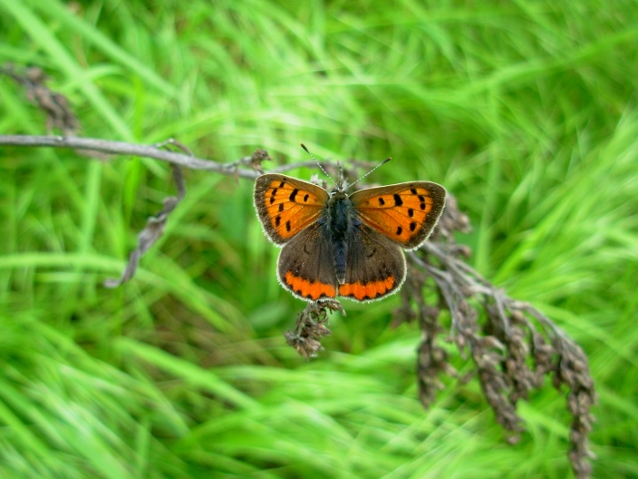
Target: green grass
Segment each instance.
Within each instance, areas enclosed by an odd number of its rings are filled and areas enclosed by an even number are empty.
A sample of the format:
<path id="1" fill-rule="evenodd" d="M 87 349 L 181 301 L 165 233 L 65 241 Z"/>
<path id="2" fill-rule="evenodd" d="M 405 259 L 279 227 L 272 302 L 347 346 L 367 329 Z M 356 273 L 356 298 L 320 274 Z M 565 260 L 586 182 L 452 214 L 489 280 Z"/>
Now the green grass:
<path id="1" fill-rule="evenodd" d="M 638 373 L 638 199 L 638 21 L 638 3 L 625 1 L 527 2 L 270 2 L 263 0 L 215 2 L 77 2 L 0 0 L 0 63 L 41 65 L 51 76 L 50 86 L 70 98 L 83 126 L 82 135 L 151 144 L 173 136 L 202 156 L 229 163 L 264 147 L 278 163 L 306 160 L 300 141 L 320 158 L 395 159 L 369 178 L 381 184 L 427 178 L 444 184 L 471 218 L 475 231 L 458 239 L 474 248 L 472 262 L 484 275 L 516 297 L 541 307 L 585 349 L 600 396 L 592 438 L 595 477 L 638 477 Z M 302 304 L 280 288 L 274 275 L 277 251 L 264 237 L 253 210 L 250 182 L 187 170 L 187 197 L 170 219 L 163 239 L 145 256 L 135 280 L 114 291 L 100 287 L 105 278 L 118 276 L 147 216 L 160 210 L 162 198 L 173 193 L 168 166 L 151 160 L 119 157 L 103 163 L 63 150 L 1 148 L 0 163 L 0 476 L 10 478 L 470 478 L 571 477 L 567 455 L 568 418 L 563 395 L 548 387 L 518 407 L 529 428 L 518 445 L 507 445 L 475 381 L 465 385 L 449 380 L 432 409 L 423 411 L 416 397 L 414 362 L 419 333 L 414 326 L 388 327 L 397 298 L 366 305 L 344 302 L 348 316 L 332 318 L 332 335 L 319 358 L 307 363 L 286 345 L 281 332 L 292 327 Z M 6 76 L 0 79 L 0 133 L 46 134 L 43 116 Z M 458 357 L 454 362 L 463 372 L 470 368 Z M 314 172 L 300 169 L 294 173 L 306 179 Z"/>

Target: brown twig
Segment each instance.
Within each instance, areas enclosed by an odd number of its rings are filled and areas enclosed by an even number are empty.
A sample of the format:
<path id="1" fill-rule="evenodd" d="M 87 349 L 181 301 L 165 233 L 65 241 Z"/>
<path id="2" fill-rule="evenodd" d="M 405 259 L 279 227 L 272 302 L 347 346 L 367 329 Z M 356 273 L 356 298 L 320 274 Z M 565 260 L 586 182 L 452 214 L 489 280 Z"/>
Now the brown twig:
<path id="1" fill-rule="evenodd" d="M 182 200 L 186 193 L 186 189 L 185 182 L 180 167 L 176 165 L 172 164 L 173 178 L 178 194 L 164 198 L 163 203 L 164 207 L 157 215 L 148 218 L 146 227 L 138 234 L 138 246 L 129 256 L 129 260 L 120 278 L 118 279 L 111 278 L 104 281 L 104 286 L 108 288 L 115 288 L 132 279 L 136 272 L 140 258 L 162 237 L 168 218 L 172 212 Z M 172 144 L 177 146 L 184 151 L 190 154 L 190 150 L 184 146 L 174 141 L 169 141 L 157 146 L 163 146 L 167 144 Z"/>
<path id="2" fill-rule="evenodd" d="M 223 163 L 165 150 L 155 145 L 145 145 L 133 144 L 125 142 L 88 138 L 53 136 L 5 135 L 0 135 L 0 146 L 68 148 L 95 151 L 116 155 L 126 155 L 150 158 L 160 160 L 190 169 L 210 171 L 230 176 L 236 176 L 253 180 L 262 174 L 253 168 L 242 168 L 239 166 L 253 164 L 255 160 L 255 155 L 244 157 L 233 163 Z M 313 161 L 301 164 L 283 165 L 270 171 L 281 172 L 306 166 L 314 166 Z M 262 161 L 268 157 L 265 151 L 262 155 Z"/>

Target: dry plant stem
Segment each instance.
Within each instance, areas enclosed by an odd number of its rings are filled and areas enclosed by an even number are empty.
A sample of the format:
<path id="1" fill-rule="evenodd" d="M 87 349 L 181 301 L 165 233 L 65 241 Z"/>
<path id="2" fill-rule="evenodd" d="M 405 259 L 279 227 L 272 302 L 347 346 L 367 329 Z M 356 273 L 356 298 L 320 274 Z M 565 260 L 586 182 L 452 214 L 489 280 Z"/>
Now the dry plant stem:
<path id="1" fill-rule="evenodd" d="M 103 285 L 108 288 L 115 288 L 130 280 L 136 273 L 140 258 L 159 240 L 163 234 L 170 213 L 174 210 L 184 197 L 186 192 L 185 188 L 185 184 L 180 167 L 171 164 L 173 172 L 173 178 L 178 192 L 178 196 L 172 196 L 168 197 L 163 200 L 164 207 L 157 215 L 148 218 L 146 227 L 138 234 L 138 246 L 130 255 L 127 265 L 119 279 L 110 278 L 104 281 Z"/>
<path id="2" fill-rule="evenodd" d="M 108 279 L 103 282 L 104 286 L 108 288 L 115 288 L 130 280 L 136 273 L 140 258 L 159 240 L 163 234 L 169 216 L 172 212 L 182 200 L 186 193 L 186 185 L 180 167 L 171 163 L 173 174 L 173 178 L 178 194 L 177 196 L 171 196 L 164 199 L 163 202 L 164 207 L 157 215 L 148 218 L 146 227 L 142 230 L 138 236 L 138 247 L 129 255 L 129 260 L 125 269 L 119 279 Z M 181 150 L 190 156 L 192 153 L 189 148 L 175 140 L 171 139 L 154 146 L 160 148 L 169 146 L 173 146 Z"/>
<path id="3" fill-rule="evenodd" d="M 256 154 L 242 158 L 232 163 L 221 163 L 184 154 L 164 150 L 154 145 L 140 145 L 117 141 L 87 138 L 55 136 L 0 135 L 0 146 L 35 147 L 45 147 L 62 148 L 100 152 L 115 155 L 126 155 L 150 158 L 164 161 L 190 169 L 209 171 L 231 176 L 254 180 L 262 174 L 259 168 L 254 166 L 256 162 Z M 268 171 L 272 173 L 280 173 L 295 169 L 307 167 L 316 168 L 317 164 L 311 161 L 282 165 Z M 263 150 L 258 150 L 257 159 L 265 160 L 270 156 Z M 246 165 L 252 168 L 240 168 Z"/>

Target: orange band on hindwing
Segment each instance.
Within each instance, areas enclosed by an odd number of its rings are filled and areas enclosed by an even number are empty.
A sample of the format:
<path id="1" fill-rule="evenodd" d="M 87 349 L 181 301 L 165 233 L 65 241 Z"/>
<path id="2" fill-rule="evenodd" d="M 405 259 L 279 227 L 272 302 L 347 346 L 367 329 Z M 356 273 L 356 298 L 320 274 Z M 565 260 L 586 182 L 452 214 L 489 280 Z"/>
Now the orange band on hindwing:
<path id="1" fill-rule="evenodd" d="M 369 282 L 364 284 L 360 282 L 352 283 L 346 283 L 339 286 L 339 296 L 352 297 L 360 301 L 371 300 L 384 295 L 391 291 L 395 284 L 395 277 L 391 276 L 383 280 Z"/>
<path id="2" fill-rule="evenodd" d="M 311 281 L 294 275 L 291 271 L 287 271 L 285 274 L 283 279 L 286 285 L 293 291 L 300 296 L 307 299 L 311 299 L 315 301 L 322 298 L 334 298 L 336 295 L 336 290 L 334 285 L 322 283 L 318 281 Z"/>

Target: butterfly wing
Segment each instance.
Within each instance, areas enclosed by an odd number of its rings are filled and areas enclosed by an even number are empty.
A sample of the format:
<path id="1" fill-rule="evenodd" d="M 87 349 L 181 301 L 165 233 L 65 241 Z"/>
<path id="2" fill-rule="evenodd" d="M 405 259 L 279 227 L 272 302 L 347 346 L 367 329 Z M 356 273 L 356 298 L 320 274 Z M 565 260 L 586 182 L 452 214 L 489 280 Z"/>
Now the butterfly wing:
<path id="1" fill-rule="evenodd" d="M 441 186 L 432 182 L 408 182 L 393 185 L 357 191 L 350 196 L 352 203 L 361 219 L 366 225 L 407 249 L 415 249 L 424 242 L 433 230 L 445 206 L 446 190 Z"/>
<path id="2" fill-rule="evenodd" d="M 329 196 L 325 190 L 311 183 L 299 180 L 281 174 L 266 174 L 256 178 L 254 194 L 254 203 L 265 232 L 274 243 L 280 245 L 285 243 L 297 234 L 319 219 Z"/>
<path id="3" fill-rule="evenodd" d="M 397 291 L 405 279 L 406 271 L 405 256 L 400 246 L 382 234 L 364 224 L 354 227 L 354 233 L 348 239 L 348 254 L 347 258 L 345 282 L 338 287 L 339 295 L 351 299 L 359 301 L 366 301 L 379 299 Z"/>
<path id="4" fill-rule="evenodd" d="M 337 280 L 335 270 L 333 247 L 328 237 L 324 235 L 322 224 L 315 222 L 299 233 L 286 243 L 281 251 L 278 262 L 278 276 L 283 287 L 290 290 L 296 296 L 307 301 L 314 301 L 327 298 L 335 298 L 337 291 Z"/>

